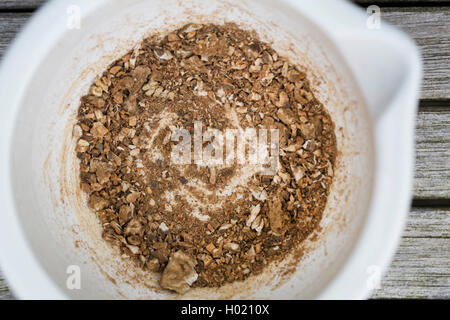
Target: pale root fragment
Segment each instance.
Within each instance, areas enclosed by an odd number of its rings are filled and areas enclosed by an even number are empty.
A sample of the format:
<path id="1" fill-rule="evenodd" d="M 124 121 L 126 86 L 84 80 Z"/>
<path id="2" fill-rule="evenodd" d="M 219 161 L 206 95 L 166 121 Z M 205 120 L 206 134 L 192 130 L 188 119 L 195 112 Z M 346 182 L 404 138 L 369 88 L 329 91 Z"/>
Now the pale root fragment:
<path id="1" fill-rule="evenodd" d="M 108 129 L 101 123 L 99 122 L 95 122 L 92 127 L 91 132 L 95 138 L 102 138 L 108 133 Z"/>
<path id="2" fill-rule="evenodd" d="M 188 291 L 193 283 L 197 280 L 198 276 L 194 268 L 195 266 L 191 258 L 181 251 L 177 251 L 170 257 L 169 262 L 163 272 L 160 282 L 161 287 L 174 291 L 178 293 L 184 293 Z"/>
<path id="3" fill-rule="evenodd" d="M 283 212 L 281 200 L 278 198 L 276 198 L 269 202 L 269 210 L 268 215 L 271 229 L 276 233 L 281 233 L 283 228 L 284 218 L 284 212 Z"/>
<path id="4" fill-rule="evenodd" d="M 295 118 L 291 110 L 290 110 L 286 108 L 279 108 L 277 114 L 278 118 L 285 124 L 289 126 L 295 122 Z"/>
<path id="5" fill-rule="evenodd" d="M 109 201 L 101 197 L 94 195 L 90 195 L 88 203 L 89 207 L 95 211 L 97 211 L 101 210 L 105 208 L 109 205 Z"/>

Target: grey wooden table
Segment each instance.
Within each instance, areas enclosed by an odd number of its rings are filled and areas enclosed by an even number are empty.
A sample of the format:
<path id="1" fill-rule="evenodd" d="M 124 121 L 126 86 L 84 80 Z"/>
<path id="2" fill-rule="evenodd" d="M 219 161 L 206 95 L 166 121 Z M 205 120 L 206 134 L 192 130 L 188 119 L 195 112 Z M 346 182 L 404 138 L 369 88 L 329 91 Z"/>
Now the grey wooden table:
<path id="1" fill-rule="evenodd" d="M 380 6 L 382 19 L 400 27 L 413 37 L 421 49 L 424 62 L 424 78 L 422 86 L 416 133 L 416 168 L 414 188 L 414 197 L 406 226 L 400 246 L 388 271 L 382 281 L 381 288 L 372 293 L 374 298 L 450 298 L 450 113 L 450 5 L 449 1 L 431 0 L 380 0 L 375 3 Z M 0 0 L 0 56 L 23 25 L 35 10 L 42 4 L 45 0 Z M 14 299 L 8 288 L 0 272 L 0 299 Z M 366 7 L 375 2 L 366 0 L 357 0 L 361 6 Z"/>

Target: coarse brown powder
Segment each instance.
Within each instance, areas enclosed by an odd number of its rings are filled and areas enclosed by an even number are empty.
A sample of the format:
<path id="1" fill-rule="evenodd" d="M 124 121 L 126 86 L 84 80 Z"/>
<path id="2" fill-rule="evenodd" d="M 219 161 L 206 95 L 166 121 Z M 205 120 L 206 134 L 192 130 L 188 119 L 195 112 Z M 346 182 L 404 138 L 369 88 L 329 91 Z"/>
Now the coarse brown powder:
<path id="1" fill-rule="evenodd" d="M 182 293 L 192 287 L 216 287 L 260 273 L 268 263 L 281 260 L 303 241 L 318 230 L 332 180 L 336 154 L 336 143 L 333 122 L 322 104 L 314 97 L 305 73 L 279 55 L 267 44 L 259 41 L 255 33 L 242 30 L 234 24 L 216 25 L 201 25 L 189 24 L 167 35 L 147 38 L 137 47 L 109 66 L 90 88 L 89 93 L 81 99 L 74 135 L 78 138 L 76 150 L 80 163 L 80 187 L 89 197 L 88 204 L 97 215 L 103 227 L 103 238 L 121 251 L 123 256 L 149 272 L 162 272 L 161 286 Z M 279 168 L 274 175 L 262 175 L 254 164 L 240 163 L 215 165 L 177 164 L 171 161 L 171 152 L 179 142 L 173 139 L 174 129 L 185 128 L 193 137 L 195 121 L 201 121 L 204 128 L 214 128 L 224 132 L 227 128 L 243 130 L 250 128 L 278 129 L 279 135 Z"/>

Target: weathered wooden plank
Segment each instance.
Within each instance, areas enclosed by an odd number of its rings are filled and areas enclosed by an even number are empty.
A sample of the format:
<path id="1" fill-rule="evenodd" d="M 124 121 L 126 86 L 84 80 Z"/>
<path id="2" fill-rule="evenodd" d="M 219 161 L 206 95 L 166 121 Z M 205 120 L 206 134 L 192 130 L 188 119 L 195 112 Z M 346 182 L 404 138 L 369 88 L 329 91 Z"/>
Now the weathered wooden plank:
<path id="1" fill-rule="evenodd" d="M 404 231 L 402 241 L 390 267 L 381 282 L 381 288 L 375 291 L 371 297 L 376 298 L 450 298 L 450 208 L 413 208 L 408 217 L 407 225 Z"/>
<path id="2" fill-rule="evenodd" d="M 1 1 L 0 2 L 0 9 L 3 10 L 33 10 L 42 5 L 47 0 L 3 0 Z"/>
<path id="3" fill-rule="evenodd" d="M 2 0 L 0 3 L 0 9 L 23 9 L 30 10 L 35 9 L 48 0 Z M 379 0 L 375 1 L 371 0 L 354 0 L 354 2 L 363 5 L 369 5 L 373 3 L 388 5 L 393 3 L 401 5 L 414 5 L 418 3 L 434 4 L 439 3 L 446 3 L 442 0 Z"/>
<path id="4" fill-rule="evenodd" d="M 391 8 L 381 8 L 381 18 L 397 26 L 413 37 L 420 49 L 423 57 L 424 75 L 421 92 L 421 98 L 426 99 L 444 99 L 450 97 L 450 77 L 449 73 L 450 59 L 450 7 L 400 8 L 393 7 Z"/>
<path id="5" fill-rule="evenodd" d="M 8 300 L 13 299 L 13 296 L 11 292 L 10 292 L 2 274 L 0 269 L 0 300 Z"/>
<path id="6" fill-rule="evenodd" d="M 421 93 L 421 97 L 425 99 L 441 99 L 450 98 L 450 40 L 449 36 L 450 32 L 450 7 L 400 8 L 382 8 L 381 15 L 383 19 L 401 28 L 413 37 L 418 44 L 423 54 L 424 68 L 424 78 Z M 0 56 L 22 24 L 26 21 L 30 14 L 22 13 L 0 13 L 0 28 L 2 35 L 0 42 Z"/>
<path id="7" fill-rule="evenodd" d="M 406 32 L 416 41 L 422 53 L 424 68 L 424 75 L 421 92 L 421 98 L 426 99 L 443 99 L 450 98 L 450 7 L 422 7 L 403 8 L 394 7 L 390 8 L 381 8 L 381 17 L 386 21 L 397 26 Z"/>
<path id="8" fill-rule="evenodd" d="M 31 13 L 0 13 L 0 57 L 2 57 L 6 49 L 18 32 L 28 19 L 31 15 Z"/>
<path id="9" fill-rule="evenodd" d="M 450 208 L 412 208 L 407 223 L 400 246 L 389 269 L 382 280 L 381 288 L 375 291 L 371 297 L 376 298 L 450 298 Z M 8 289 L 0 272 L 0 300 L 13 298 Z"/>
<path id="10" fill-rule="evenodd" d="M 450 110 L 435 103 L 435 106 L 422 109 L 418 116 L 417 129 L 416 133 L 417 139 L 416 177 L 415 181 L 414 194 L 415 198 L 420 199 L 435 199 L 450 198 Z M 4 52 L 5 48 L 17 30 L 26 20 L 30 14 L 21 13 L 19 14 L 4 13 L 0 15 L 0 44 L 0 55 Z M 425 95 L 429 94 L 433 94 L 434 90 L 441 90 L 442 81 L 437 80 L 433 81 L 438 89 L 426 89 Z M 446 89 L 443 85 L 448 95 L 450 93 L 450 88 Z M 446 68 L 449 69 L 450 61 Z"/>
<path id="11" fill-rule="evenodd" d="M 450 108 L 434 106 L 435 107 L 421 107 L 418 115 L 416 133 L 416 155 L 414 193 L 415 199 L 450 199 Z"/>
<path id="12" fill-rule="evenodd" d="M 449 2 L 448 1 L 442 0 L 353 0 L 353 2 L 354 2 L 361 5 L 369 5 L 373 4 L 382 5 L 393 5 L 391 4 L 398 6 L 412 6 L 420 4 L 422 6 L 441 4 L 445 4 Z"/>

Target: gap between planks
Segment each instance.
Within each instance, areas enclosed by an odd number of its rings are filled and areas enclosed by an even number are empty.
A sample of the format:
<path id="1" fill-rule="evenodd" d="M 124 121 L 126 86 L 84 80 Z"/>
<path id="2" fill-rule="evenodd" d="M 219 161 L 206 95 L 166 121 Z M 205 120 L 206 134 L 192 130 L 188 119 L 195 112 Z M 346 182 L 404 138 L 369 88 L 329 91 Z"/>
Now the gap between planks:
<path id="1" fill-rule="evenodd" d="M 416 147 L 415 175 L 414 184 L 414 191 L 413 195 L 416 200 L 421 200 L 424 205 L 426 200 L 440 200 L 444 205 L 446 200 L 450 199 L 450 108 L 446 107 L 428 106 L 426 102 L 422 102 L 419 107 L 419 111 L 416 122 L 416 129 L 415 133 Z"/>
<path id="2" fill-rule="evenodd" d="M 388 6 L 419 6 L 448 5 L 449 1 L 437 0 L 379 0 L 375 1 L 367 0 L 354 0 L 353 2 L 360 5 L 367 5 L 374 4 Z M 7 10 L 34 10 L 36 9 L 46 2 L 46 0 L 2 0 L 0 3 L 0 9 Z"/>

